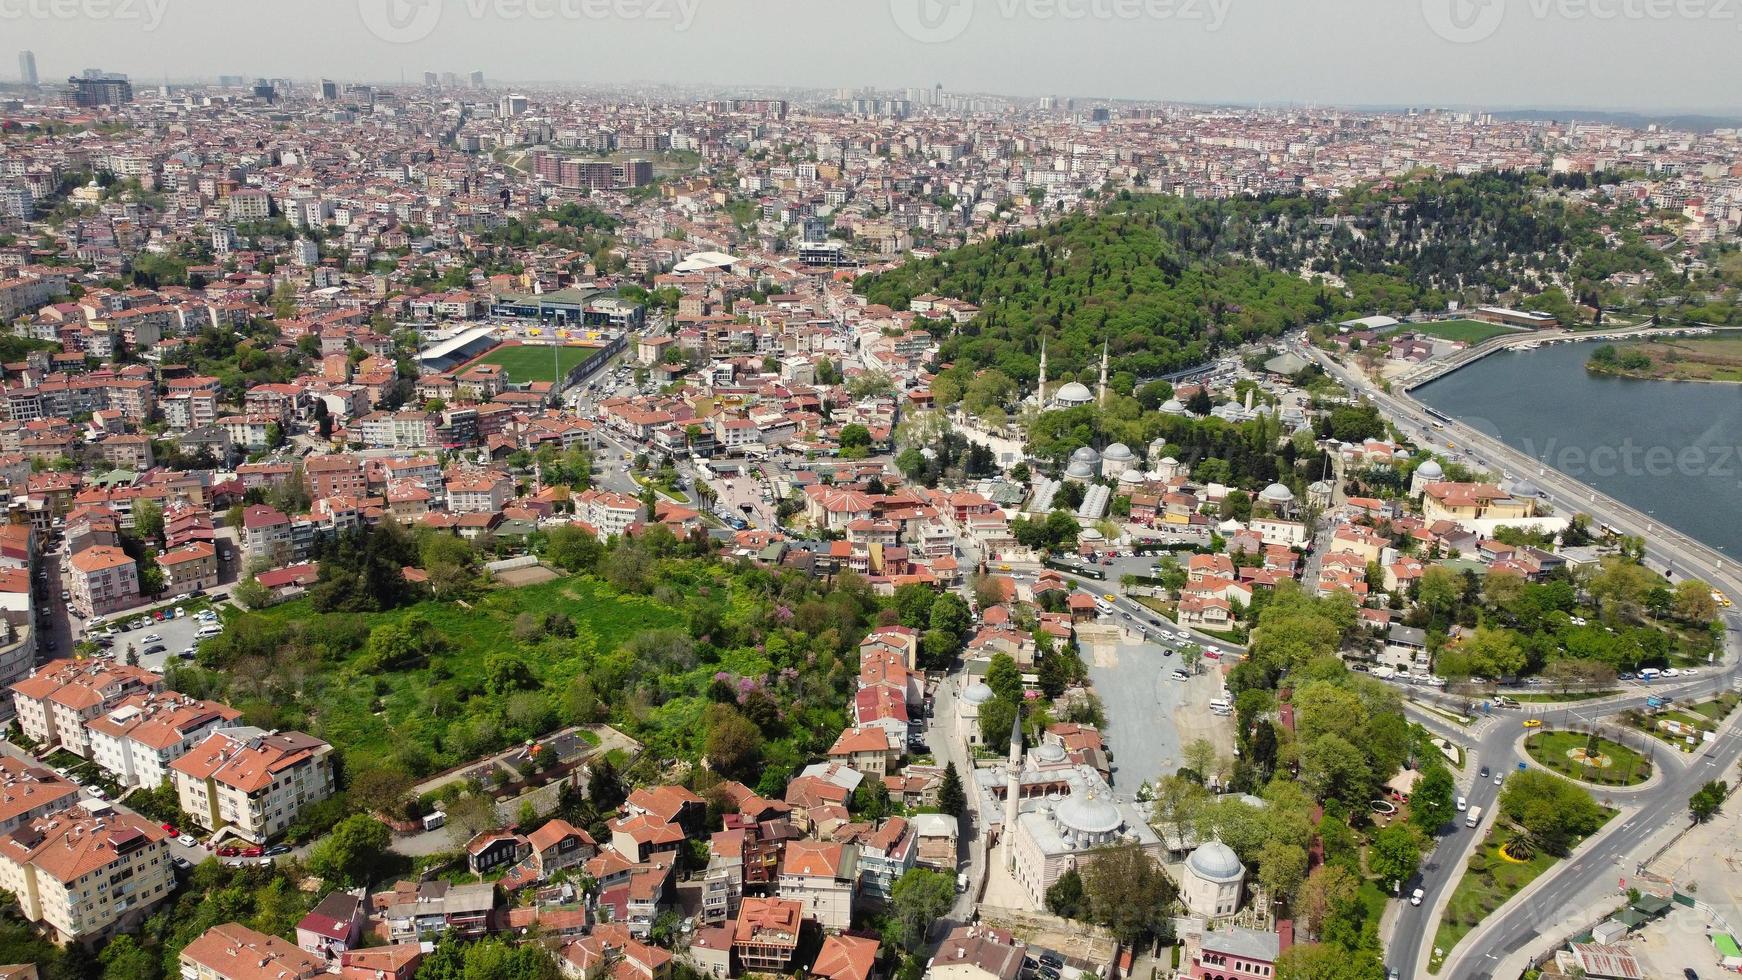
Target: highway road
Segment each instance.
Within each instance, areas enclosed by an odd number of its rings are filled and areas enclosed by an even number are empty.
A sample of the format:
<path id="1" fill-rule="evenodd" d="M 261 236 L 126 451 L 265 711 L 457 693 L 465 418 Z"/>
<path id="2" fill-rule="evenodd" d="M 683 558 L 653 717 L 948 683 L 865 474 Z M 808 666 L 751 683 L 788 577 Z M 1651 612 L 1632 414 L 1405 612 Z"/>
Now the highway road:
<path id="1" fill-rule="evenodd" d="M 1453 441 L 1487 469 L 1497 469 L 1535 484 L 1560 514 L 1586 513 L 1596 521 L 1647 539 L 1647 562 L 1674 578 L 1697 577 L 1732 595 L 1742 595 L 1737 565 L 1716 550 L 1663 526 L 1660 522 L 1534 460 L 1492 437 L 1453 420 L 1436 427 L 1424 406 L 1406 396 L 1389 394 L 1316 349 L 1301 344 L 1295 349 L 1316 361 L 1352 391 L 1375 402 L 1410 440 L 1440 451 Z M 1635 794 L 1638 805 L 1579 859 L 1551 868 L 1530 903 L 1510 906 L 1482 927 L 1482 955 L 1451 960 L 1453 978 L 1490 976 L 1497 961 L 1539 936 L 1535 926 L 1598 881 L 1615 875 L 1630 850 L 1652 830 L 1686 817 L 1686 800 L 1705 780 L 1723 777 L 1742 755 L 1742 738 L 1722 738 L 1689 766 L 1664 765 L 1664 779 L 1647 794 Z M 1447 851 L 1448 840 L 1429 858 L 1419 884 L 1426 894 L 1421 908 L 1406 907 L 1391 941 L 1387 963 L 1403 977 L 1421 976 L 1431 942 L 1439 897 L 1453 885 L 1483 828 L 1473 833 L 1460 830 L 1456 848 Z M 1522 729 L 1501 720 L 1487 723 L 1466 767 L 1513 768 L 1519 760 L 1515 743 Z M 1708 694 L 1738 684 L 1736 632 L 1742 617 L 1728 612 L 1727 669 L 1711 670 L 1689 685 L 1663 685 L 1662 692 L 1680 692 L 1683 696 Z M 1585 720 L 1642 706 L 1649 694 L 1642 690 L 1635 694 L 1569 705 L 1544 713 L 1545 723 L 1558 724 L 1577 714 Z M 1490 783 L 1474 790 L 1470 805 L 1483 805 L 1490 818 L 1497 789 Z M 1431 729 L 1450 738 L 1449 726 L 1416 711 Z"/>

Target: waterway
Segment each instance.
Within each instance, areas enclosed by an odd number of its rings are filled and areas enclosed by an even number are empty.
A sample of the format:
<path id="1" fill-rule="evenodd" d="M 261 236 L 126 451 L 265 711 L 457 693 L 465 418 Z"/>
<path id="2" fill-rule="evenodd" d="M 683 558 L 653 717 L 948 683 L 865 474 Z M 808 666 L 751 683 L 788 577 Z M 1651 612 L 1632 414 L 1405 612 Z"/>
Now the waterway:
<path id="1" fill-rule="evenodd" d="M 1411 392 L 1415 398 L 1689 535 L 1733 556 L 1742 556 L 1742 385 L 1641 380 L 1594 376 L 1583 369 L 1594 344 L 1579 343 L 1496 353 Z M 1527 479 L 1533 474 L 1508 474 Z"/>

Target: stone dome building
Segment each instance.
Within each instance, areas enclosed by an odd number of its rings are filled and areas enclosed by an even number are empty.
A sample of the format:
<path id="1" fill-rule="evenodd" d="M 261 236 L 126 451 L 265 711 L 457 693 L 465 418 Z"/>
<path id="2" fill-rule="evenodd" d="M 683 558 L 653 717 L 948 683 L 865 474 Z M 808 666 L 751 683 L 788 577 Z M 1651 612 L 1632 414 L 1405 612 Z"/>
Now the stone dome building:
<path id="1" fill-rule="evenodd" d="M 1198 847 L 1186 860 L 1180 884 L 1180 899 L 1193 914 L 1210 918 L 1229 916 L 1239 911 L 1247 871 L 1232 849 L 1218 840 L 1213 840 Z"/>

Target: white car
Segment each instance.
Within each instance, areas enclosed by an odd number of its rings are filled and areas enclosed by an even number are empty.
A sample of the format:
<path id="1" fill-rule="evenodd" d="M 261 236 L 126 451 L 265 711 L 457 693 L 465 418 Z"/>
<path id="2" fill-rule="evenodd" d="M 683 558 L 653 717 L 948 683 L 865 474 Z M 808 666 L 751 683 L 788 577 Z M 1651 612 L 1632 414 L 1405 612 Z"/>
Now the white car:
<path id="1" fill-rule="evenodd" d="M 1413 892 L 1410 899 L 1411 906 L 1421 906 L 1424 896 L 1424 890 L 1418 887 Z"/>
<path id="2" fill-rule="evenodd" d="M 177 843 L 185 847 L 192 848 L 199 846 L 199 842 L 193 835 L 184 833 L 177 838 Z"/>
<path id="3" fill-rule="evenodd" d="M 1679 676 L 1680 672 L 1675 668 L 1664 668 L 1659 675 L 1666 678 L 1671 678 Z"/>
<path id="4" fill-rule="evenodd" d="M 142 638 L 142 642 L 149 644 L 150 643 L 162 642 L 162 637 L 157 634 L 153 633 L 151 634 L 147 634 Z"/>
<path id="5" fill-rule="evenodd" d="M 1456 797 L 1456 810 L 1459 812 L 1465 812 L 1468 808 L 1467 800 L 1464 796 L 1460 795 Z"/>

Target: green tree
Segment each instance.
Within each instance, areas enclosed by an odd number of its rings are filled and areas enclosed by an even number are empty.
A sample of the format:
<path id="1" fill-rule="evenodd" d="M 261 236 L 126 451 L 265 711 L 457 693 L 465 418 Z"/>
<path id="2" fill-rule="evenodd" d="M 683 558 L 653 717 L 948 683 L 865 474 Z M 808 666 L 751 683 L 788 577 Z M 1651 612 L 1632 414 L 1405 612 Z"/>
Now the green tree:
<path id="1" fill-rule="evenodd" d="M 249 577 L 237 585 L 232 591 L 232 596 L 239 605 L 250 611 L 257 611 L 266 607 L 271 601 L 271 592 L 259 582 L 257 578 Z"/>
<path id="2" fill-rule="evenodd" d="M 1729 791 L 1726 781 L 1708 781 L 1689 799 L 1689 810 L 1693 823 L 1700 824 L 1707 822 L 1720 811 Z"/>
<path id="3" fill-rule="evenodd" d="M 950 909 L 955 901 L 954 878 L 946 873 L 916 867 L 908 870 L 895 882 L 891 892 L 891 900 L 894 911 L 901 925 L 902 945 L 912 953 L 926 946 L 929 931 L 934 921 Z"/>
<path id="4" fill-rule="evenodd" d="M 148 542 L 159 543 L 164 529 L 164 517 L 162 505 L 153 500 L 141 498 L 135 501 L 132 510 L 134 530 L 139 537 Z"/>
<path id="5" fill-rule="evenodd" d="M 940 812 L 960 819 L 966 814 L 967 802 L 963 784 L 953 761 L 947 763 L 938 792 L 938 805 Z"/>
<path id="6" fill-rule="evenodd" d="M 340 822 L 328 836 L 319 841 L 309 853 L 308 866 L 310 871 L 335 886 L 349 888 L 368 884 L 391 840 L 391 834 L 387 826 L 379 820 L 366 814 L 355 814 Z"/>
<path id="7" fill-rule="evenodd" d="M 1307 875 L 1308 856 L 1304 847 L 1277 839 L 1273 839 L 1266 842 L 1260 852 L 1258 879 L 1271 899 L 1291 902 Z"/>
<path id="8" fill-rule="evenodd" d="M 1052 914 L 1066 918 L 1076 919 L 1084 917 L 1088 910 L 1082 877 L 1074 867 L 1067 871 L 1046 891 L 1045 898 L 1047 908 Z"/>
<path id="9" fill-rule="evenodd" d="M 986 682 L 998 698 L 1015 704 L 1021 700 L 1023 695 L 1023 684 L 1020 671 L 1015 662 L 1009 655 L 1000 653 L 993 656 L 988 666 Z"/>
<path id="10" fill-rule="evenodd" d="M 1405 824 L 1393 824 L 1377 831 L 1372 838 L 1368 854 L 1368 866 L 1387 887 L 1394 883 L 1398 886 L 1412 877 L 1419 867 L 1421 856 L 1420 842 L 1414 830 Z"/>
<path id="11" fill-rule="evenodd" d="M 1449 769 L 1443 765 L 1429 766 L 1416 784 L 1410 797 L 1411 821 L 1418 829 L 1427 834 L 1435 834 L 1455 817 L 1455 784 Z"/>
<path id="12" fill-rule="evenodd" d="M 1281 954 L 1276 967 L 1275 980 L 1382 980 L 1386 971 L 1373 950 L 1352 951 L 1341 946 L 1321 943 L 1295 945 Z"/>
<path id="13" fill-rule="evenodd" d="M 761 756 L 762 748 L 762 733 L 755 724 L 730 705 L 715 704 L 709 706 L 704 715 L 703 723 L 707 733 L 704 754 L 715 771 L 733 778 L 750 776 Z"/>
<path id="14" fill-rule="evenodd" d="M 1177 896 L 1176 887 L 1151 856 L 1135 845 L 1125 845 L 1101 851 L 1082 873 L 1084 886 L 1094 921 L 1108 928 L 1120 942 L 1141 948 L 1155 942 L 1170 943 L 1173 938 L 1170 908 Z"/>

